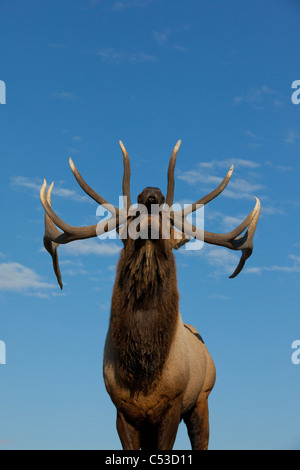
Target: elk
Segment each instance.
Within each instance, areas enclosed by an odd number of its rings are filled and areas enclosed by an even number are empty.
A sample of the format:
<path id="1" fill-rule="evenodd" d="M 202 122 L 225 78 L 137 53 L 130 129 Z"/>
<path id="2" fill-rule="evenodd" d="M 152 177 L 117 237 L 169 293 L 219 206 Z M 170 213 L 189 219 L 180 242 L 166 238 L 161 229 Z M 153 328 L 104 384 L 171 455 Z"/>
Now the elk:
<path id="1" fill-rule="evenodd" d="M 168 170 L 168 181 L 166 199 L 159 188 L 147 187 L 138 195 L 138 202 L 146 207 L 146 213 L 139 220 L 138 226 L 149 232 L 149 236 L 144 238 L 128 236 L 130 224 L 136 220 L 138 214 L 131 211 L 130 179 L 131 173 L 129 156 L 124 146 L 120 141 L 124 165 L 123 187 L 124 209 L 119 209 L 111 205 L 85 182 L 70 158 L 70 167 L 78 183 L 87 194 L 111 213 L 110 219 L 85 227 L 70 226 L 57 216 L 51 206 L 52 183 L 47 192 L 47 183 L 45 179 L 40 195 L 45 212 L 45 225 L 44 246 L 52 257 L 54 269 L 59 285 L 63 288 L 57 253 L 58 245 L 99 236 L 116 228 L 124 246 L 120 255 L 112 297 L 110 321 L 105 347 L 103 370 L 106 388 L 117 410 L 117 430 L 124 450 L 172 450 L 181 419 L 186 423 L 192 449 L 203 450 L 208 448 L 209 436 L 209 421 L 208 398 L 214 386 L 216 376 L 214 363 L 199 333 L 193 326 L 183 323 L 179 309 L 179 296 L 177 284 L 175 259 L 173 251 L 188 243 L 191 238 L 203 240 L 207 243 L 241 251 L 241 259 L 231 279 L 239 274 L 253 250 L 253 238 L 260 213 L 260 203 L 257 197 L 254 209 L 242 223 L 230 233 L 218 234 L 199 229 L 187 221 L 187 216 L 214 199 L 225 189 L 232 175 L 233 165 L 223 180 L 215 190 L 183 210 L 177 211 L 172 210 L 175 180 L 175 165 L 181 141 L 178 141 L 171 155 Z M 153 206 L 159 206 L 163 209 L 152 213 Z M 163 236 L 167 226 L 170 236 Z M 156 235 L 151 237 L 150 224 Z"/>

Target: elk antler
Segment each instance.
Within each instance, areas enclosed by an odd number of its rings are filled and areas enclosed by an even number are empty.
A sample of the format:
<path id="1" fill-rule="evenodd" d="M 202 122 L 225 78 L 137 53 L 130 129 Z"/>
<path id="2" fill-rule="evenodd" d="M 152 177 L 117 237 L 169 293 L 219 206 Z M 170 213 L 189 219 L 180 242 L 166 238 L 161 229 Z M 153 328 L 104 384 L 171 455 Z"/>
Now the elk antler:
<path id="1" fill-rule="evenodd" d="M 177 157 L 178 152 L 181 145 L 181 140 L 179 140 L 174 148 L 173 152 L 172 152 L 169 164 L 168 171 L 168 183 L 166 201 L 166 203 L 170 208 L 173 204 L 174 200 L 175 178 L 174 174 L 175 172 L 175 168 Z"/>
<path id="2" fill-rule="evenodd" d="M 124 204 L 128 211 L 132 204 L 131 205 L 130 184 L 130 180 L 131 174 L 130 161 L 129 156 L 125 147 L 122 142 L 120 140 L 119 144 L 121 148 L 123 155 L 124 170 L 123 183 L 123 190 Z"/>
<path id="3" fill-rule="evenodd" d="M 88 195 L 112 214 L 111 218 L 94 225 L 79 227 L 72 226 L 64 222 L 53 210 L 51 204 L 51 197 L 54 184 L 53 182 L 46 193 L 47 183 L 45 179 L 40 192 L 40 197 L 45 213 L 45 224 L 44 245 L 46 249 L 52 257 L 54 270 L 61 289 L 63 288 L 57 250 L 60 244 L 66 244 L 76 240 L 81 240 L 96 237 L 119 227 L 126 221 L 127 211 L 125 208 L 121 210 L 110 204 L 101 196 L 92 189 L 84 180 L 75 166 L 71 158 L 69 162 L 72 171 L 77 181 L 81 187 Z M 120 143 L 123 152 L 124 162 L 123 194 L 127 197 L 127 204 L 131 205 L 130 198 L 130 164 L 129 157 L 122 143 Z"/>
<path id="4" fill-rule="evenodd" d="M 256 229 L 260 213 L 261 207 L 259 199 L 257 197 L 255 207 L 245 220 L 235 229 L 229 233 L 225 234 L 219 234 L 200 229 L 188 222 L 187 216 L 198 209 L 200 205 L 205 205 L 222 193 L 228 184 L 232 175 L 234 167 L 232 165 L 226 176 L 219 186 L 213 191 L 196 202 L 181 211 L 174 211 L 172 216 L 174 225 L 177 229 L 181 231 L 181 237 L 178 242 L 174 241 L 174 248 L 177 249 L 181 246 L 189 241 L 191 237 L 214 245 L 223 246 L 232 250 L 241 250 L 242 253 L 240 261 L 236 269 L 230 278 L 234 278 L 240 273 L 244 266 L 247 259 L 251 256 L 253 249 L 253 239 Z M 172 154 L 169 167 L 168 178 L 168 194 L 170 194 L 169 202 L 173 204 L 174 186 L 174 173 L 177 154 L 181 141 L 177 144 Z M 243 236 L 239 236 L 248 228 L 247 232 Z"/>
<path id="5" fill-rule="evenodd" d="M 256 204 L 253 210 L 241 224 L 231 232 L 224 234 L 219 234 L 200 229 L 196 227 L 187 221 L 186 217 L 190 212 L 186 213 L 184 211 L 184 228 L 182 228 L 182 215 L 181 211 L 174 213 L 174 225 L 181 230 L 187 235 L 210 244 L 221 246 L 234 250 L 242 250 L 242 255 L 240 261 L 236 269 L 230 278 L 234 278 L 240 273 L 244 266 L 247 259 L 251 256 L 253 249 L 253 240 L 261 208 L 260 202 L 258 198 L 256 198 Z M 248 228 L 247 232 L 241 237 L 239 236 Z"/>

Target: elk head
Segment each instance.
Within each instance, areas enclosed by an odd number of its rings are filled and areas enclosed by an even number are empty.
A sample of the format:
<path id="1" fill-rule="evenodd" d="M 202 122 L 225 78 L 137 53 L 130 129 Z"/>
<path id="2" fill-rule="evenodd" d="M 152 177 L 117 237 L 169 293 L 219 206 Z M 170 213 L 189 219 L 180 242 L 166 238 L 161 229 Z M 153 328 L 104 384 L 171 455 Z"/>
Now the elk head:
<path id="1" fill-rule="evenodd" d="M 241 272 L 247 259 L 251 256 L 253 249 L 253 240 L 260 212 L 260 201 L 256 198 L 255 207 L 245 220 L 231 232 L 224 234 L 219 234 L 200 229 L 188 222 L 187 216 L 217 197 L 226 187 L 233 173 L 233 165 L 230 169 L 223 181 L 215 190 L 184 209 L 177 211 L 172 210 L 174 198 L 175 179 L 174 175 L 177 155 L 182 141 L 178 141 L 172 153 L 169 164 L 167 193 L 165 198 L 159 188 L 151 187 L 146 187 L 138 197 L 138 203 L 146 208 L 147 213 L 139 220 L 139 227 L 145 225 L 149 228 L 149 223 L 155 221 L 157 229 L 157 237 L 169 238 L 163 234 L 166 226 L 169 231 L 170 248 L 178 249 L 192 238 L 203 240 L 207 243 L 225 247 L 232 250 L 240 250 L 242 253 L 240 261 L 236 269 L 230 278 L 234 278 Z M 125 246 L 131 221 L 136 219 L 137 215 L 131 203 L 130 188 L 130 179 L 131 173 L 129 156 L 122 142 L 119 143 L 123 154 L 124 169 L 123 188 L 124 208 L 120 210 L 109 203 L 86 183 L 75 166 L 71 157 L 69 161 L 71 169 L 79 185 L 89 196 L 111 213 L 110 219 L 91 226 L 81 227 L 75 227 L 68 224 L 58 217 L 51 207 L 51 196 L 54 182 L 47 191 L 47 183 L 45 179 L 40 194 L 41 201 L 45 211 L 45 225 L 44 246 L 52 257 L 54 270 L 59 284 L 62 290 L 63 287 L 59 265 L 57 249 L 60 244 L 66 244 L 76 240 L 81 240 L 99 236 L 116 228 Z M 152 211 L 153 205 L 162 209 L 154 216 Z"/>

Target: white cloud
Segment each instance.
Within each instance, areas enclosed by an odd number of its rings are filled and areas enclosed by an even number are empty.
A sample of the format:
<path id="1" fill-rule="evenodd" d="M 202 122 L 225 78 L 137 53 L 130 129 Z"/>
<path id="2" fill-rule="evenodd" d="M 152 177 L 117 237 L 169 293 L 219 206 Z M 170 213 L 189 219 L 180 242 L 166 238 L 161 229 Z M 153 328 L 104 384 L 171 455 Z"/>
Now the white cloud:
<path id="1" fill-rule="evenodd" d="M 270 204 L 269 205 L 265 203 L 262 205 L 261 214 L 262 216 L 267 215 L 285 215 L 285 213 L 283 209 L 281 207 Z"/>
<path id="2" fill-rule="evenodd" d="M 76 256 L 85 255 L 107 256 L 111 256 L 119 254 L 122 248 L 111 240 L 105 242 L 100 240 L 81 240 L 65 246 L 65 252 Z"/>
<path id="3" fill-rule="evenodd" d="M 288 273 L 295 272 L 300 272 L 300 266 L 282 266 L 274 265 L 272 266 L 268 266 L 256 267 L 248 268 L 247 267 L 246 272 L 252 274 L 257 274 L 261 275 L 263 271 L 264 272 L 284 272 Z"/>
<path id="4" fill-rule="evenodd" d="M 108 48 L 103 48 L 96 51 L 96 55 L 100 57 L 103 61 L 113 63 L 119 64 L 126 63 L 132 63 L 155 62 L 156 58 L 154 55 L 145 53 L 146 52 L 139 51 L 133 50 L 135 51 L 126 51 L 118 50 L 109 46 Z"/>
<path id="5" fill-rule="evenodd" d="M 54 187 L 53 191 L 53 195 L 56 196 L 71 199 L 75 201 L 85 202 L 86 201 L 90 201 L 90 200 L 87 195 L 82 195 L 78 194 L 75 190 L 71 190 L 63 188 L 56 188 Z"/>
<path id="6" fill-rule="evenodd" d="M 95 8 L 97 5 L 102 3 L 102 0 L 90 0 L 90 6 L 93 8 Z"/>
<path id="7" fill-rule="evenodd" d="M 70 46 L 66 45 L 67 44 L 57 43 L 51 43 L 47 45 L 49 46 L 49 47 L 53 49 L 62 50 L 66 50 L 70 49 Z"/>
<path id="8" fill-rule="evenodd" d="M 199 183 L 212 184 L 219 185 L 222 180 L 221 178 L 213 176 L 209 176 L 200 170 L 188 170 L 184 172 L 182 172 L 178 175 L 178 179 L 182 180 L 186 182 L 191 185 L 195 185 Z"/>
<path id="9" fill-rule="evenodd" d="M 246 214 L 235 216 L 227 215 L 219 211 L 215 211 L 210 208 L 205 210 L 205 221 L 206 227 L 209 231 L 209 227 L 212 223 L 219 228 L 216 230 L 219 232 L 226 233 L 231 231 L 242 223 L 246 218 L 248 214 Z"/>
<path id="10" fill-rule="evenodd" d="M 10 178 L 10 183 L 13 188 L 23 188 L 31 190 L 36 197 L 39 197 L 40 192 L 42 185 L 42 179 L 38 178 L 30 178 L 22 176 L 15 176 Z M 79 194 L 76 190 L 72 190 L 60 187 L 54 186 L 52 194 L 55 196 L 74 200 L 75 201 L 83 202 L 90 201 L 90 198 L 84 194 Z"/>
<path id="11" fill-rule="evenodd" d="M 239 158 L 233 158 L 231 159 L 217 160 L 215 159 L 210 161 L 204 162 L 199 162 L 197 165 L 196 170 L 193 171 L 194 173 L 199 174 L 199 178 L 201 176 L 200 172 L 204 169 L 216 169 L 220 168 L 229 170 L 229 169 L 233 164 L 237 168 L 241 168 L 256 169 L 262 166 L 260 163 L 250 160 Z M 190 172 L 185 172 L 188 173 Z"/>
<path id="12" fill-rule="evenodd" d="M 235 199 L 248 199 L 255 196 L 263 187 L 262 185 L 255 183 L 256 184 L 250 183 L 246 180 L 242 179 L 237 179 L 230 182 L 230 187 L 225 189 L 223 194 L 227 197 Z"/>
<path id="13" fill-rule="evenodd" d="M 209 299 L 222 300 L 229 300 L 231 299 L 227 296 L 220 294 L 215 294 L 208 296 Z"/>
<path id="14" fill-rule="evenodd" d="M 184 53 L 188 52 L 188 48 L 178 44 L 174 44 L 174 41 L 170 41 L 171 34 L 174 35 L 173 33 L 180 32 L 183 28 L 170 31 L 172 30 L 169 28 L 165 28 L 164 30 L 160 32 L 155 30 L 153 32 L 153 37 L 156 43 L 161 46 L 168 47 L 166 48 L 177 50 L 178 52 L 182 52 Z"/>
<path id="15" fill-rule="evenodd" d="M 156 31 L 153 32 L 153 36 L 155 40 L 159 45 L 163 45 L 166 43 L 171 32 L 169 28 L 168 27 L 165 31 L 160 33 Z"/>
<path id="16" fill-rule="evenodd" d="M 70 92 L 64 91 L 62 92 L 56 92 L 52 94 L 52 97 L 60 99 L 67 101 L 73 101 L 75 98 L 74 94 Z"/>
<path id="17" fill-rule="evenodd" d="M 38 178 L 33 178 L 31 179 L 27 177 L 19 176 L 15 176 L 10 178 L 10 183 L 12 187 L 21 187 L 33 190 L 35 193 L 39 194 L 40 190 L 42 186 L 42 180 Z"/>
<path id="18" fill-rule="evenodd" d="M 300 135 L 299 132 L 294 129 L 289 129 L 286 134 L 285 141 L 285 142 L 289 144 L 293 144 L 298 140 L 300 139 Z"/>
<path id="19" fill-rule="evenodd" d="M 227 168 L 230 161 L 237 167 L 243 167 L 251 169 L 259 168 L 261 165 L 260 163 L 244 159 L 234 158 L 231 160 L 224 160 L 226 161 L 222 162 L 224 167 L 225 162 Z"/>
<path id="20" fill-rule="evenodd" d="M 173 50 L 174 49 L 180 52 L 185 53 L 189 52 L 189 49 L 186 47 L 185 47 L 177 44 L 173 46 Z"/>
<path id="21" fill-rule="evenodd" d="M 140 7 L 144 7 L 146 6 L 154 0 L 127 0 L 125 1 L 117 1 L 113 3 L 112 8 L 113 11 L 122 11 L 129 8 Z"/>
<path id="22" fill-rule="evenodd" d="M 214 189 L 222 182 L 223 178 L 213 175 L 211 171 L 215 171 L 219 168 L 224 168 L 228 171 L 231 165 L 233 164 L 237 167 L 251 169 L 255 169 L 261 166 L 259 163 L 243 159 L 232 159 L 231 161 L 227 160 L 213 160 L 210 162 L 205 162 L 199 163 L 195 169 L 186 171 L 179 174 L 178 178 L 193 186 L 199 183 L 203 185 L 203 188 L 209 192 Z M 263 186 L 257 183 L 251 183 L 246 180 L 241 178 L 237 179 L 233 176 L 232 177 L 230 183 L 224 191 L 224 196 L 236 199 L 243 199 L 253 197 L 257 192 L 263 188 Z"/>
<path id="23" fill-rule="evenodd" d="M 239 226 L 247 216 L 246 215 L 233 217 L 234 216 L 228 216 L 224 215 L 223 218 L 223 224 L 225 228 L 226 231 L 232 231 L 234 228 Z"/>
<path id="24" fill-rule="evenodd" d="M 289 265 L 285 265 L 279 266 L 280 265 L 264 266 L 247 268 L 245 271 L 246 273 L 260 275 L 264 272 L 269 272 L 290 273 L 296 273 L 300 272 L 300 256 L 293 255 L 289 255 L 288 258 L 291 259 L 294 263 Z"/>
<path id="25" fill-rule="evenodd" d="M 42 290 L 42 291 L 55 288 L 54 285 L 43 281 L 41 277 L 31 269 L 20 264 L 21 263 L 12 262 L 10 263 L 4 263 L 0 264 L 0 291 L 6 291 L 32 294 L 40 296 L 44 296 L 48 295 L 44 292 L 36 292 Z"/>
<path id="26" fill-rule="evenodd" d="M 239 262 L 239 256 L 235 253 L 224 248 L 220 247 L 210 248 L 206 251 L 206 258 L 209 264 L 210 265 L 217 270 L 216 274 L 219 273 L 225 273 L 229 275 L 233 273 Z"/>
<path id="27" fill-rule="evenodd" d="M 265 85 L 260 88 L 251 89 L 246 92 L 242 95 L 235 97 L 234 102 L 237 105 L 243 102 L 250 104 L 257 108 L 261 108 L 264 103 L 270 102 L 274 105 L 278 106 L 281 102 L 277 98 L 278 93 L 274 90 Z"/>

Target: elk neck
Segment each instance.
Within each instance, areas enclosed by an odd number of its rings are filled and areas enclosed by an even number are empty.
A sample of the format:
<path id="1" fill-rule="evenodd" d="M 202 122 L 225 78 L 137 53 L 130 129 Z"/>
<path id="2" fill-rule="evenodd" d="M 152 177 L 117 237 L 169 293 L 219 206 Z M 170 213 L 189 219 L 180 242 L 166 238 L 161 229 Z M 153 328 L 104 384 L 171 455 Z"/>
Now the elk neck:
<path id="1" fill-rule="evenodd" d="M 112 338 L 118 357 L 118 367 L 121 378 L 133 392 L 147 392 L 158 380 L 165 364 L 175 333 L 178 320 L 179 304 L 175 259 L 167 240 L 142 240 L 128 240 L 122 252 L 117 271 L 117 275 L 112 298 L 111 325 Z"/>

